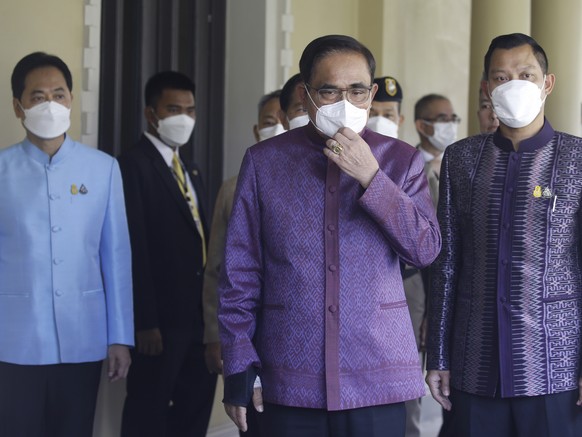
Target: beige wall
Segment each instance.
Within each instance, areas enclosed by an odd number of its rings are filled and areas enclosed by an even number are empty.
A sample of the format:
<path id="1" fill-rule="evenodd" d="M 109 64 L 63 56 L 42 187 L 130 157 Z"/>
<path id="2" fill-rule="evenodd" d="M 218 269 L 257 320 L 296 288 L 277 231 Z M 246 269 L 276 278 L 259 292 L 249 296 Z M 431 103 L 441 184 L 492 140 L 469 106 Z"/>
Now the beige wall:
<path id="1" fill-rule="evenodd" d="M 344 34 L 357 37 L 358 21 L 358 0 L 294 0 L 291 4 L 291 12 L 294 18 L 295 28 L 291 36 L 291 48 L 293 51 L 293 67 L 289 75 L 299 72 L 299 60 L 303 50 L 307 44 L 317 37 L 329 34 Z"/>
<path id="2" fill-rule="evenodd" d="M 474 134 L 479 133 L 479 123 L 475 114 L 478 107 L 479 89 L 484 67 L 484 56 L 493 38 L 499 35 L 518 32 L 530 34 L 531 9 L 530 0 L 514 0 L 510 2 L 503 0 L 489 0 L 485 2 L 478 0 L 473 0 L 471 15 L 471 49 L 469 103 L 471 109 L 470 114 L 471 115 L 469 133 Z"/>
<path id="3" fill-rule="evenodd" d="M 391 75 L 397 78 L 403 87 L 404 98 L 402 107 L 405 122 L 400 131 L 400 138 L 415 145 L 419 140 L 413 122 L 414 103 L 422 96 L 429 93 L 438 93 L 449 97 L 456 112 L 463 120 L 459 128 L 459 138 L 468 135 L 468 117 L 476 117 L 476 108 L 468 109 L 470 26 L 471 0 L 441 0 L 437 1 L 415 0 L 324 0 L 313 1 L 293 0 L 291 10 L 294 17 L 295 27 L 291 40 L 295 69 L 292 73 L 297 72 L 299 59 L 304 47 L 317 36 L 334 33 L 351 35 L 363 42 L 373 53 L 377 61 L 376 76 Z"/>
<path id="4" fill-rule="evenodd" d="M 419 98 L 428 93 L 442 94 L 451 100 L 454 110 L 462 119 L 459 129 L 459 139 L 467 136 L 468 117 L 476 117 L 476 108 L 468 109 L 470 17 L 471 0 L 442 0 L 436 1 L 414 0 L 399 0 L 402 9 L 399 21 L 402 26 L 402 35 L 403 43 L 400 49 L 400 58 L 403 59 L 404 68 L 402 72 L 403 84 L 405 94 L 403 103 L 406 119 L 402 138 L 412 144 L 418 143 L 418 137 L 413 124 L 413 115 L 414 105 Z"/>
<path id="5" fill-rule="evenodd" d="M 73 96 L 72 126 L 69 132 L 73 138 L 80 139 L 81 126 L 80 119 L 80 105 L 82 74 L 83 37 L 84 27 L 83 14 L 84 2 L 80 0 L 54 0 L 48 1 L 28 0 L 0 1 L 0 28 L 3 36 L 0 40 L 0 49 L 3 61 L 0 70 L 0 147 L 5 147 L 21 140 L 24 136 L 24 130 L 15 116 L 12 107 L 12 94 L 10 84 L 10 78 L 15 64 L 24 56 L 35 51 L 45 51 L 60 57 L 68 64 L 73 76 Z"/>
<path id="6" fill-rule="evenodd" d="M 544 49 L 549 59 L 549 72 L 556 75 L 556 83 L 551 95 L 547 99 L 545 107 L 545 113 L 554 128 L 575 135 L 582 135 L 581 111 L 582 107 L 582 54 L 579 46 L 582 41 L 582 3 L 578 0 L 562 0 L 558 2 L 546 2 L 539 0 L 532 0 L 532 15 L 531 34 Z"/>

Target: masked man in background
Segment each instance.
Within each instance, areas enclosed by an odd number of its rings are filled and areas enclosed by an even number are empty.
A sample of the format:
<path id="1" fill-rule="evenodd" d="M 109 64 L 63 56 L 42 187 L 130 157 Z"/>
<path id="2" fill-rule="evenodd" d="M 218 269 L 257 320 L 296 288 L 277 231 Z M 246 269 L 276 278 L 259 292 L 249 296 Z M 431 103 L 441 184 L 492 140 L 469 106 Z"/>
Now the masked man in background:
<path id="1" fill-rule="evenodd" d="M 204 211 L 204 194 L 199 169 L 180 158 L 180 147 L 188 142 L 195 126 L 195 86 L 188 77 L 178 72 L 168 71 L 151 76 L 145 87 L 145 115 L 147 130 L 135 146 L 119 158 L 123 178 L 133 258 L 136 347 L 132 354 L 134 365 L 128 376 L 127 391 L 122 420 L 122 437 L 169 436 L 205 437 L 214 398 L 216 375 L 209 372 L 205 364 L 205 347 L 203 343 L 202 283 L 207 254 L 206 244 L 208 233 Z"/>

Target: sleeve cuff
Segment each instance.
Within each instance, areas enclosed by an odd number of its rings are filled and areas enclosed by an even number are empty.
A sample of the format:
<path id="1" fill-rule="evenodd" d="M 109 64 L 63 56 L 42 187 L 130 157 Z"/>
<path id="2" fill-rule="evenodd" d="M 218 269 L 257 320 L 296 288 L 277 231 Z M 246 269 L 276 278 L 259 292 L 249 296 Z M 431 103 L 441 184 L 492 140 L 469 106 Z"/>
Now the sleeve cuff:
<path id="1" fill-rule="evenodd" d="M 244 372 L 233 374 L 224 379 L 224 394 L 223 403 L 238 406 L 246 407 L 251 402 L 253 391 L 253 387 L 257 374 L 255 367 L 251 367 Z"/>

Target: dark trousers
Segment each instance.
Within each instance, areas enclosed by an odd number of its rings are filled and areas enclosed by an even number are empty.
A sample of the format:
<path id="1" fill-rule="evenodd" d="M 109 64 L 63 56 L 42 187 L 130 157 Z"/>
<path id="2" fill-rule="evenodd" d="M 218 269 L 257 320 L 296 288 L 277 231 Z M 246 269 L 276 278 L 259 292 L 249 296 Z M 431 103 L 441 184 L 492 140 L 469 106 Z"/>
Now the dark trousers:
<path id="1" fill-rule="evenodd" d="M 442 408 L 442 423 L 441 427 L 439 431 L 438 437 L 455 437 L 455 432 L 456 424 L 454 416 L 454 411 L 448 411 Z"/>
<path id="2" fill-rule="evenodd" d="M 162 332 L 164 350 L 160 356 L 148 356 L 132 351 L 132 361 L 127 380 L 127 394 L 123 411 L 121 437 L 128 437 L 205 437 L 213 404 L 216 382 L 216 375 L 210 374 L 206 367 L 204 357 L 204 345 L 195 341 L 192 335 L 182 332 Z"/>
<path id="3" fill-rule="evenodd" d="M 582 436 L 582 408 L 576 405 L 578 394 L 577 390 L 550 395 L 530 397 L 500 398 L 490 398 L 473 395 L 458 390 L 452 389 L 450 398 L 453 405 L 448 429 L 446 435 L 457 437 L 576 437 Z"/>
<path id="4" fill-rule="evenodd" d="M 88 363 L 44 365 L 19 365 L 0 362 L 0 436 L 21 437 L 91 437 L 102 363 L 100 361 Z"/>
<path id="5" fill-rule="evenodd" d="M 258 414 L 259 427 L 262 437 L 404 437 L 405 431 L 406 412 L 404 403 L 391 404 L 339 411 L 328 411 L 321 409 L 300 408 L 283 406 L 274 404 L 265 403 L 265 408 L 263 413 Z"/>

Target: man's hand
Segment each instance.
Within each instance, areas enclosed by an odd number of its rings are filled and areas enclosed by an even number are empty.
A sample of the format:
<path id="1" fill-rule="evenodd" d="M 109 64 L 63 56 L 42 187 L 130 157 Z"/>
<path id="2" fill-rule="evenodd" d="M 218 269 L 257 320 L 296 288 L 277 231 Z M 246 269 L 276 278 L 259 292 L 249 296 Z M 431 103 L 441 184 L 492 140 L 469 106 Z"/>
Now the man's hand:
<path id="1" fill-rule="evenodd" d="M 262 413 L 264 410 L 262 394 L 262 388 L 261 384 L 260 379 L 258 376 L 257 379 L 254 384 L 253 394 L 252 399 L 253 405 L 256 411 L 260 413 Z"/>
<path id="2" fill-rule="evenodd" d="M 163 345 L 161 333 L 158 328 L 136 331 L 136 348 L 139 353 L 146 355 L 158 355 L 162 353 L 163 349 Z"/>
<path id="3" fill-rule="evenodd" d="M 246 416 L 247 409 L 244 407 L 236 406 L 229 404 L 225 404 L 225 410 L 227 414 L 235 424 L 241 432 L 246 432 L 248 429 L 247 423 Z M 261 413 L 264 411 L 262 393 L 262 387 L 255 387 L 253 391 L 252 401 L 255 408 L 257 412 Z"/>
<path id="4" fill-rule="evenodd" d="M 210 373 L 222 374 L 223 366 L 222 368 L 221 349 L 220 342 L 214 342 L 212 343 L 208 343 L 205 348 L 205 361 L 207 368 Z"/>
<path id="5" fill-rule="evenodd" d="M 126 377 L 131 363 L 131 359 L 128 346 L 115 344 L 108 347 L 108 376 L 110 383 Z"/>
<path id="6" fill-rule="evenodd" d="M 343 127 L 332 138 L 326 141 L 326 147 L 323 152 L 327 157 L 339 166 L 341 170 L 358 181 L 363 188 L 367 188 L 376 174 L 379 168 L 378 162 L 372 153 L 369 146 L 359 135 L 349 128 Z"/>
<path id="7" fill-rule="evenodd" d="M 450 380 L 450 371 L 433 370 L 429 370 L 426 379 L 428 385 L 433 398 L 446 410 L 450 412 L 452 405 L 448 397 L 450 394 L 450 388 L 449 384 Z"/>
<path id="8" fill-rule="evenodd" d="M 240 431 L 245 432 L 248 430 L 246 416 L 246 411 L 247 411 L 246 407 L 236 406 L 229 404 L 225 404 L 225 410 L 227 414 L 237 427 Z"/>

